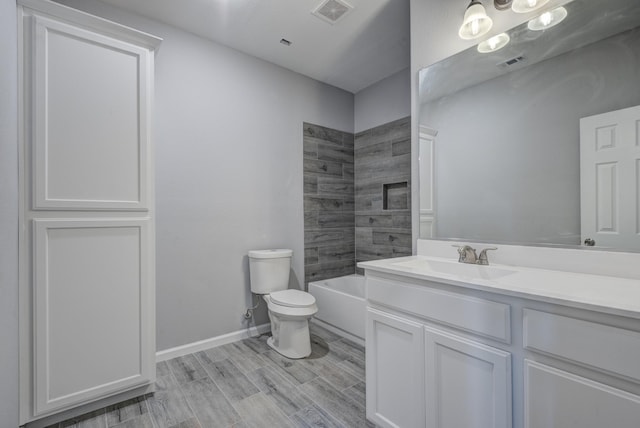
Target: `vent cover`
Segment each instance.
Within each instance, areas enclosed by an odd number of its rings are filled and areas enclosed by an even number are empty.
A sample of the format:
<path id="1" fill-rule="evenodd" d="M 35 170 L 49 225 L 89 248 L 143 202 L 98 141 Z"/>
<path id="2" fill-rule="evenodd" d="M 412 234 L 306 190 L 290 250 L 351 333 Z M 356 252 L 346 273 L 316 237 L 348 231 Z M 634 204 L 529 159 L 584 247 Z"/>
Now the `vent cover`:
<path id="1" fill-rule="evenodd" d="M 351 11 L 353 7 L 347 3 L 341 0 L 327 0 L 324 1 L 312 11 L 312 14 L 325 21 L 331 24 L 334 24 L 340 20 Z"/>
<path id="2" fill-rule="evenodd" d="M 497 64 L 497 67 L 502 68 L 507 68 L 512 67 L 525 61 L 526 60 L 524 56 L 523 55 L 519 55 L 519 56 L 512 58 L 501 63 Z"/>

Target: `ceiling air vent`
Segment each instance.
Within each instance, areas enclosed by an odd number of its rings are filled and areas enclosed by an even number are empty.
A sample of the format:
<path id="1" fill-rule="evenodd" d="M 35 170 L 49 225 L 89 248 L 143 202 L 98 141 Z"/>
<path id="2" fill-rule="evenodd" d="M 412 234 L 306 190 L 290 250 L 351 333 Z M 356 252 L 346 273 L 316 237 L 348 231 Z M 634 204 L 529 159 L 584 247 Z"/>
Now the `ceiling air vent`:
<path id="1" fill-rule="evenodd" d="M 354 8 L 347 3 L 341 0 L 325 0 L 318 6 L 312 11 L 312 14 L 325 21 L 331 24 L 334 24 L 344 17 L 350 11 Z"/>
<path id="2" fill-rule="evenodd" d="M 525 61 L 525 57 L 522 55 L 515 57 L 496 65 L 500 68 L 507 68 L 512 67 Z"/>

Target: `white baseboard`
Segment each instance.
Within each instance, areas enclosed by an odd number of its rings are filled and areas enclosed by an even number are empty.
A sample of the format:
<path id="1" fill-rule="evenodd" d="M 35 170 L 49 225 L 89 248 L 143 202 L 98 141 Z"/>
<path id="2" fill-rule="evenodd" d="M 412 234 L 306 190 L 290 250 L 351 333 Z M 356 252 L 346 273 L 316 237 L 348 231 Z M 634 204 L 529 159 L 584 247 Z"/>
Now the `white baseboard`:
<path id="1" fill-rule="evenodd" d="M 169 360 L 174 358 L 209 349 L 262 334 L 270 331 L 270 324 L 266 323 L 261 325 L 229 333 L 219 336 L 191 343 L 156 352 L 156 361 L 159 362 Z"/>

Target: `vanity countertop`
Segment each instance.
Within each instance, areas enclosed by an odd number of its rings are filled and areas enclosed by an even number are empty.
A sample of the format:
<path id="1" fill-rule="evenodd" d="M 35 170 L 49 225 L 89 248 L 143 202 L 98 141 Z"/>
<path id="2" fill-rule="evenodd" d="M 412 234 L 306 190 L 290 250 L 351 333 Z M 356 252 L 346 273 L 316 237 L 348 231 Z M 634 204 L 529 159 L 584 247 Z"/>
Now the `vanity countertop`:
<path id="1" fill-rule="evenodd" d="M 487 266 L 460 263 L 452 259 L 418 255 L 357 263 L 359 267 L 369 271 L 402 276 L 408 278 L 437 282 L 465 288 L 496 293 L 589 310 L 640 319 L 640 280 L 592 274 L 568 272 L 545 269 L 494 264 Z"/>

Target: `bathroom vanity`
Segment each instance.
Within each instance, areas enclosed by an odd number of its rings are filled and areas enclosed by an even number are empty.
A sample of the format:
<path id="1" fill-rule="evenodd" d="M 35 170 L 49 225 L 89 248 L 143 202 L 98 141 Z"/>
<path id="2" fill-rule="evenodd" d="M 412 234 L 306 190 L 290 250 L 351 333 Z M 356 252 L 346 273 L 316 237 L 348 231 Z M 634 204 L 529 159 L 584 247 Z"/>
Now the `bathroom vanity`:
<path id="1" fill-rule="evenodd" d="M 636 428 L 640 422 L 640 274 L 636 254 L 512 246 L 499 246 L 489 266 L 458 263 L 456 252 L 447 241 L 419 241 L 417 256 L 358 263 L 365 270 L 367 309 L 366 354 L 367 418 L 382 427 L 495 428 L 521 427 L 534 428 L 564 427 L 599 428 L 606 426 Z"/>

